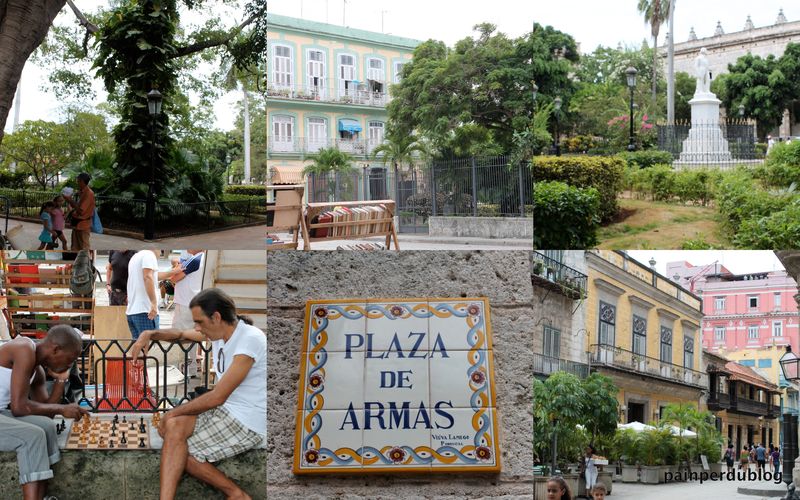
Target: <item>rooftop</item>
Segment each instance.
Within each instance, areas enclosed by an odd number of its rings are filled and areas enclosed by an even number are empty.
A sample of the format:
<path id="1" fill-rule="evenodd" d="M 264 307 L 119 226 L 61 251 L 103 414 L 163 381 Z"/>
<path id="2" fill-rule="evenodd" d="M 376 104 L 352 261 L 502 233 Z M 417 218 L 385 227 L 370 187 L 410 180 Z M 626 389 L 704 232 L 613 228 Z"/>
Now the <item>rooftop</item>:
<path id="1" fill-rule="evenodd" d="M 729 361 L 725 366 L 725 371 L 729 372 L 732 380 L 740 380 L 769 391 L 778 391 L 778 386 L 769 382 L 750 367 L 744 366 L 734 361 Z"/>
<path id="2" fill-rule="evenodd" d="M 421 44 L 419 40 L 336 25 L 267 13 L 268 31 L 289 31 L 310 34 L 316 37 L 325 35 L 350 41 L 360 41 L 372 44 L 377 44 L 389 47 L 411 50 Z"/>

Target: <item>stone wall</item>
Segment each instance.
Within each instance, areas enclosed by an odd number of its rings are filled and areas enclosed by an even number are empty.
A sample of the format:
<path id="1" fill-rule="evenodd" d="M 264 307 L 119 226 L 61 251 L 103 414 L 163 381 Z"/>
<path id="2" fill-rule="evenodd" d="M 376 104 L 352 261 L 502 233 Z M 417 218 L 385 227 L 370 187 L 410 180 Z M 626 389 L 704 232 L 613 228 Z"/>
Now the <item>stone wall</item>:
<path id="1" fill-rule="evenodd" d="M 438 252 L 272 252 L 268 254 L 268 335 L 269 339 L 268 396 L 268 450 L 267 491 L 270 498 L 414 498 L 435 497 L 439 498 L 494 497 L 529 499 L 532 495 L 532 398 L 533 298 L 530 278 L 531 252 Z M 301 339 L 305 301 L 311 299 L 347 299 L 367 297 L 464 297 L 485 296 L 489 298 L 492 314 L 495 372 L 502 469 L 500 474 L 374 475 L 295 476 L 292 472 Z"/>
<path id="2" fill-rule="evenodd" d="M 431 216 L 429 220 L 429 236 L 461 237 L 503 239 L 520 239 L 532 241 L 533 237 L 533 219 L 529 217 L 459 217 Z"/>

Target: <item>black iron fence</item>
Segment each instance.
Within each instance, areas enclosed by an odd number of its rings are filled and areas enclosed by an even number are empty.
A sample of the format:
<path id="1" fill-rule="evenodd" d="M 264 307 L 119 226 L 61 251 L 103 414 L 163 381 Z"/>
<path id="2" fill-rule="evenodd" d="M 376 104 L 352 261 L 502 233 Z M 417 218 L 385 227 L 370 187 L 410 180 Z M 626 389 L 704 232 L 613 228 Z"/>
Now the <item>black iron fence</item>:
<path id="1" fill-rule="evenodd" d="M 266 224 L 266 206 L 262 196 L 238 200 L 185 203 L 179 202 L 155 203 L 155 238 L 175 237 L 222 229 L 261 224 Z M 97 210 L 104 228 L 144 234 L 146 200 L 119 197 L 97 196 L 96 201 Z M 38 220 L 41 206 L 48 201 L 52 201 L 58 192 L 0 189 L 0 195 L 8 198 L 10 205 L 10 215 L 15 217 Z"/>
<path id="2" fill-rule="evenodd" d="M 724 167 L 738 164 L 757 163 L 764 160 L 766 150 L 759 146 L 756 140 L 755 124 L 744 121 L 731 121 L 719 123 L 706 123 L 700 122 L 657 125 L 658 149 L 669 152 L 673 157 L 675 166 Z"/>

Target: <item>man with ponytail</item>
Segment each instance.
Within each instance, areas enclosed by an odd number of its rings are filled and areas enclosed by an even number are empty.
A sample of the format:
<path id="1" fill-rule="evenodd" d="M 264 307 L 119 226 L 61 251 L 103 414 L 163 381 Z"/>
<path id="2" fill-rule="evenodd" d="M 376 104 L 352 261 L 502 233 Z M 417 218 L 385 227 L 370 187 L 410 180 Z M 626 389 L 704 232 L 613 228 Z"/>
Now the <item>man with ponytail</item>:
<path id="1" fill-rule="evenodd" d="M 201 291 L 188 303 L 194 323 L 194 330 L 169 329 L 144 331 L 132 347 L 129 355 L 139 364 L 139 355 L 145 355 L 152 340 L 211 342 L 216 381 L 214 389 L 165 413 L 161 420 L 158 431 L 164 439 L 161 455 L 160 476 L 160 499 L 167 500 L 175 498 L 177 487 L 184 472 L 218 489 L 229 499 L 249 499 L 248 494 L 216 467 L 213 463 L 260 446 L 264 441 L 266 433 L 266 335 L 247 318 L 237 315 L 234 301 L 221 290 L 212 288 Z"/>

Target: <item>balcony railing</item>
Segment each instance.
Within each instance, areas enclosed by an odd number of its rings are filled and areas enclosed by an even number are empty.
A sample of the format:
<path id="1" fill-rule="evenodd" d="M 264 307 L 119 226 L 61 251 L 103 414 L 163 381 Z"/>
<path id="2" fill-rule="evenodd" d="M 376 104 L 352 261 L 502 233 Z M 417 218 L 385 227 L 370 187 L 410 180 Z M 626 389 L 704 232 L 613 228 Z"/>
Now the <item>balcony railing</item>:
<path id="1" fill-rule="evenodd" d="M 329 148 L 334 147 L 344 152 L 357 156 L 366 156 L 371 155 L 378 146 L 384 142 L 383 139 L 358 139 L 326 138 L 290 137 L 268 136 L 268 154 L 314 154 L 324 148 Z"/>
<path id="2" fill-rule="evenodd" d="M 586 297 L 587 283 L 587 276 L 579 271 L 572 268 L 539 252 L 533 251 L 533 270 L 532 274 L 534 283 L 539 286 L 552 290 L 574 300 L 580 299 Z"/>
<path id="3" fill-rule="evenodd" d="M 318 86 L 298 84 L 294 85 L 277 85 L 273 83 L 267 83 L 267 97 L 272 98 L 297 100 L 301 101 L 359 105 L 378 107 L 385 107 L 391 99 L 387 92 L 371 90 L 365 84 L 357 84 L 350 88 L 338 88 L 327 86 Z"/>
<path id="4" fill-rule="evenodd" d="M 714 392 L 709 395 L 707 404 L 710 411 L 718 411 L 728 409 L 731 407 L 731 399 L 729 394 L 723 393 Z"/>
<path id="5" fill-rule="evenodd" d="M 704 389 L 708 389 L 708 377 L 705 373 L 654 358 L 610 345 L 600 344 L 592 344 L 590 352 L 592 364 L 597 364 L 609 366 L 658 378 L 685 385 L 689 385 Z"/>
<path id="6" fill-rule="evenodd" d="M 586 378 L 589 374 L 589 366 L 586 364 L 543 355 L 534 352 L 533 357 L 533 370 L 535 374 L 549 375 L 555 372 L 561 371 L 573 374 L 581 378 Z"/>

